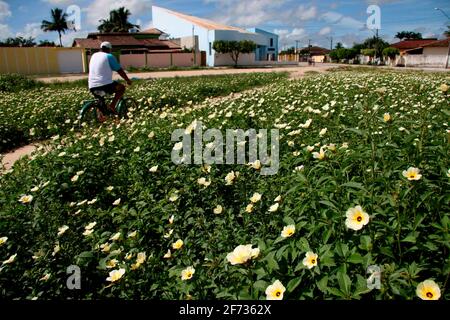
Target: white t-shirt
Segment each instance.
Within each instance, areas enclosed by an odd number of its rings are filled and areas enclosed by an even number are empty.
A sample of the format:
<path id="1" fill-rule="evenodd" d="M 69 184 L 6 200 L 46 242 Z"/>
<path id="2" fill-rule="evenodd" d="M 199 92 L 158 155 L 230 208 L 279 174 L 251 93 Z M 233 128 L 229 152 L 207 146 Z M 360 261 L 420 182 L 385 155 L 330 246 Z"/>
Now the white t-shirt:
<path id="1" fill-rule="evenodd" d="M 89 67 L 89 89 L 99 87 L 113 83 L 112 77 L 113 71 L 117 71 L 121 69 L 120 65 L 112 54 L 103 52 L 98 52 L 91 56 Z"/>

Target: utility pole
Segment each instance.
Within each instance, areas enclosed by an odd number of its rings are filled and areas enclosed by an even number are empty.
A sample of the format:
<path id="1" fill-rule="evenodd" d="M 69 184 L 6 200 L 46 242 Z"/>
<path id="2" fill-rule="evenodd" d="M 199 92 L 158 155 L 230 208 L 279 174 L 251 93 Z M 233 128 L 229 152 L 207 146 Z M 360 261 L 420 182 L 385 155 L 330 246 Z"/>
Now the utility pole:
<path id="1" fill-rule="evenodd" d="M 333 38 L 331 35 L 330 39 L 331 43 L 330 46 L 330 50 L 333 50 Z"/>

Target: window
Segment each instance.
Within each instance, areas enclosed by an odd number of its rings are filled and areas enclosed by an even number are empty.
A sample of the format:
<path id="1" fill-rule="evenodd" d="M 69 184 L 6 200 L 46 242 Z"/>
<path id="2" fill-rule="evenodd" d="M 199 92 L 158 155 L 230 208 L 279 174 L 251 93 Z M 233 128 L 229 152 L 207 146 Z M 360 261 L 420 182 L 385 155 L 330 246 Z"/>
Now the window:
<path id="1" fill-rule="evenodd" d="M 273 47 L 274 45 L 274 39 L 272 38 L 270 38 L 270 47 Z"/>
<path id="2" fill-rule="evenodd" d="M 212 44 L 213 43 L 209 42 L 209 55 L 212 55 Z"/>

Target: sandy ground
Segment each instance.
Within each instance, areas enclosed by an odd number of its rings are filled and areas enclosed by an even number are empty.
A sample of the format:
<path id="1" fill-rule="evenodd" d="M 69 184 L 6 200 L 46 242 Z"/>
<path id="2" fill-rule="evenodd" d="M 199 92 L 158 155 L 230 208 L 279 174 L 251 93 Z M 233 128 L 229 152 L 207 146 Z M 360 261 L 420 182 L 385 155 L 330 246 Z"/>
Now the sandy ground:
<path id="1" fill-rule="evenodd" d="M 32 144 L 17 149 L 9 153 L 5 154 L 3 158 L 2 159 L 2 165 L 5 170 L 8 170 L 12 168 L 13 164 L 21 158 L 28 155 L 30 155 L 38 148 L 33 144 Z"/>
<path id="2" fill-rule="evenodd" d="M 301 64 L 299 66 L 277 67 L 252 68 L 238 69 L 219 68 L 213 69 L 193 70 L 168 71 L 127 73 L 130 78 L 137 78 L 141 79 L 156 78 L 186 77 L 208 75 L 240 74 L 244 73 L 288 72 L 294 77 L 302 75 L 306 72 L 314 70 L 314 71 L 323 72 L 331 68 L 336 67 L 339 65 L 331 64 L 318 64 L 315 66 L 309 66 Z M 48 83 L 56 81 L 74 81 L 88 78 L 87 75 L 69 75 L 49 77 L 39 77 L 35 79 Z M 116 73 L 113 78 L 117 80 L 122 78 Z"/>

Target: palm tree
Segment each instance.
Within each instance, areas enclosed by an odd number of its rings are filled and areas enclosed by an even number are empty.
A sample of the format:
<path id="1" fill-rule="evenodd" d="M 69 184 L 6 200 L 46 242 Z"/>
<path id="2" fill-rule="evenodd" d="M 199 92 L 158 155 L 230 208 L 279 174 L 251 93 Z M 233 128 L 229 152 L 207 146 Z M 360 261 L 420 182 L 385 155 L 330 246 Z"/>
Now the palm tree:
<path id="1" fill-rule="evenodd" d="M 123 7 L 120 8 L 112 11 L 111 10 L 109 19 L 104 19 L 100 20 L 101 24 L 98 28 L 99 31 L 103 33 L 110 32 L 129 32 L 130 29 L 135 28 L 139 29 L 140 27 L 139 25 L 135 25 L 129 22 L 128 20 L 131 15 L 131 12 Z"/>
<path id="2" fill-rule="evenodd" d="M 41 25 L 41 29 L 46 32 L 57 31 L 59 36 L 60 45 L 62 46 L 61 33 L 65 33 L 66 30 L 69 30 L 66 19 L 67 18 L 67 14 L 62 12 L 64 10 L 57 8 L 51 10 L 51 13 L 52 21 L 43 20 Z"/>

